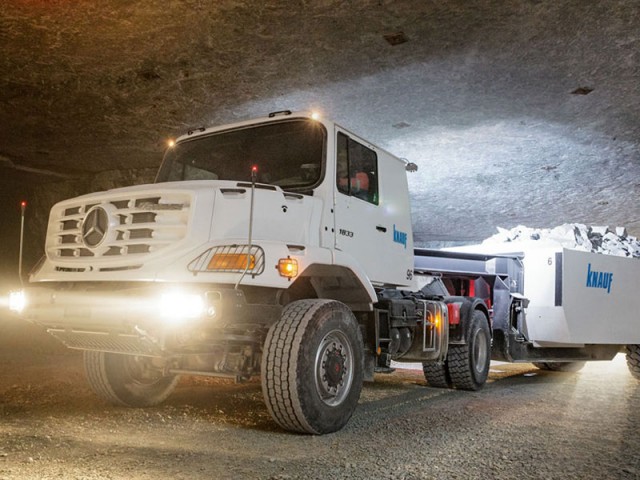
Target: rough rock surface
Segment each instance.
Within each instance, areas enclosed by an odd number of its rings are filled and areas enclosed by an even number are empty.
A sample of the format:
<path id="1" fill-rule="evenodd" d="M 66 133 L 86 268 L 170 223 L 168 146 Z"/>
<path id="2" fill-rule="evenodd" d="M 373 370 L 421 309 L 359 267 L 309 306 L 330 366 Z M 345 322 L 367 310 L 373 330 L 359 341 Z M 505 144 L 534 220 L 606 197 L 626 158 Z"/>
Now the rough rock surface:
<path id="1" fill-rule="evenodd" d="M 532 228 L 520 225 L 511 229 L 498 228 L 498 233 L 484 240 L 482 245 L 489 245 L 499 243 L 535 243 L 549 245 L 555 245 L 571 249 L 618 256 L 633 257 L 640 258 L 640 241 L 634 236 L 629 235 L 624 227 L 618 227 L 611 229 L 605 226 L 587 226 L 580 224 L 565 224 L 550 229 Z"/>
<path id="2" fill-rule="evenodd" d="M 467 1 L 319 0 L 246 2 L 241 0 L 45 1 L 3 0 L 0 4 L 0 194 L 2 198 L 0 244 L 16 258 L 17 210 L 10 207 L 53 183 L 65 181 L 64 198 L 86 192 L 87 181 L 97 172 L 154 168 L 158 163 L 166 140 L 195 126 L 230 122 L 278 110 L 315 108 L 390 151 L 420 164 L 420 172 L 410 177 L 415 235 L 420 246 L 440 241 L 479 241 L 492 233 L 497 225 L 555 225 L 567 222 L 626 225 L 634 235 L 640 234 L 635 198 L 640 194 L 640 136 L 639 41 L 640 4 L 626 0 L 591 2 L 572 0 Z M 27 226 L 41 237 L 49 202 L 36 203 L 30 211 Z M 121 184 L 135 183 L 133 176 L 120 179 Z"/>

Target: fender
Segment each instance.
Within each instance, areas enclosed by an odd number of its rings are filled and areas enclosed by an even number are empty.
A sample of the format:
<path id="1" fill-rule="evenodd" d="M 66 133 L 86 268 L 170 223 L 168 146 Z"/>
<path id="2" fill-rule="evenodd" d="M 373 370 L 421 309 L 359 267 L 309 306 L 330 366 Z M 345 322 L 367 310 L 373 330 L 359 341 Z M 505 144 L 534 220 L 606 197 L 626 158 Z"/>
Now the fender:
<path id="1" fill-rule="evenodd" d="M 369 311 L 373 310 L 373 304 L 377 302 L 377 295 L 364 270 L 356 260 L 349 255 L 339 251 L 333 251 L 333 263 L 316 262 L 311 264 L 301 272 L 300 277 L 309 279 L 319 298 L 325 298 L 337 300 L 348 305 L 353 311 Z"/>
<path id="2" fill-rule="evenodd" d="M 461 303 L 460 314 L 460 324 L 451 326 L 449 332 L 449 343 L 456 344 L 466 344 L 466 335 L 468 328 L 469 320 L 475 310 L 479 310 L 483 312 L 488 322 L 491 334 L 493 334 L 490 316 L 486 305 L 481 299 L 472 297 L 453 296 L 444 298 L 444 304 L 457 303 Z"/>

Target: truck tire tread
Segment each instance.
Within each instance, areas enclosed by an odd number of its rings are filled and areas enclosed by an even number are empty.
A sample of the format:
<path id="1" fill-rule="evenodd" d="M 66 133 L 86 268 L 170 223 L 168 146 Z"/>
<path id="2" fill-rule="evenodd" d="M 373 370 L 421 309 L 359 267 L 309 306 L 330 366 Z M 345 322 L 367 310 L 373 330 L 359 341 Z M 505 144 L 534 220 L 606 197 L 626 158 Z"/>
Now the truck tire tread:
<path id="1" fill-rule="evenodd" d="M 430 386 L 437 388 L 451 388 L 452 384 L 451 377 L 448 370 L 447 362 L 446 361 L 442 363 L 430 362 L 423 363 L 423 372 L 426 380 Z"/>
<path id="2" fill-rule="evenodd" d="M 625 347 L 626 355 L 626 360 L 628 368 L 632 376 L 638 380 L 640 380 L 640 345 L 628 345 Z"/>
<path id="3" fill-rule="evenodd" d="M 483 387 L 486 381 L 488 374 L 490 359 L 490 333 L 488 322 L 486 316 L 479 310 L 472 311 L 469 327 L 467 330 L 467 342 L 461 345 L 455 344 L 449 346 L 449 351 L 447 357 L 447 368 L 453 386 L 458 389 L 476 391 Z M 473 364 L 475 359 L 475 341 L 486 342 L 479 347 L 483 349 L 481 370 L 478 371 Z"/>
<path id="4" fill-rule="evenodd" d="M 107 379 L 107 375 L 105 371 L 104 360 L 104 356 L 101 352 L 89 351 L 85 351 L 83 357 L 86 376 L 89 384 L 94 393 L 104 400 L 114 405 L 127 406 L 124 402 L 120 400 L 111 387 Z"/>
<path id="5" fill-rule="evenodd" d="M 263 363 L 262 374 L 262 386 L 266 390 L 264 394 L 269 412 L 279 425 L 288 430 L 303 432 L 307 431 L 298 417 L 293 400 L 292 390 L 296 386 L 291 381 L 297 366 L 296 360 L 286 361 L 293 346 L 297 332 L 304 328 L 302 320 L 307 310 L 303 305 L 296 305 L 284 312 L 280 321 L 270 330 L 265 343 L 266 363 Z"/>
<path id="6" fill-rule="evenodd" d="M 345 305 L 332 300 L 309 299 L 291 302 L 283 310 L 280 320 L 271 327 L 267 335 L 263 351 L 261 374 L 263 395 L 269 412 L 275 421 L 284 429 L 295 432 L 317 434 L 328 433 L 341 428 L 348 421 L 358 401 L 362 385 L 363 367 L 363 346 L 359 328 L 352 314 Z M 355 377 L 348 397 L 340 407 L 327 408 L 326 415 L 319 414 L 317 410 L 324 407 L 313 406 L 315 388 L 304 382 L 313 382 L 313 376 L 309 379 L 309 362 L 315 362 L 315 358 L 311 358 L 303 352 L 316 328 L 319 316 L 326 315 L 337 309 L 353 319 L 348 323 L 352 328 L 351 334 L 355 337 L 354 348 L 354 361 L 360 365 L 354 365 Z"/>
<path id="7" fill-rule="evenodd" d="M 473 380 L 470 376 L 468 362 L 469 364 L 469 350 L 468 345 L 452 345 L 449 349 L 448 357 L 449 369 L 449 374 L 452 380 L 452 383 L 456 388 L 466 390 L 475 390 Z"/>
<path id="8" fill-rule="evenodd" d="M 131 357 L 119 354 L 96 351 L 84 351 L 84 358 L 85 372 L 89 385 L 96 395 L 114 405 L 134 407 L 148 407 L 160 404 L 170 395 L 175 388 L 179 380 L 179 376 L 160 376 L 152 381 L 138 382 L 125 367 L 125 363 L 130 361 Z"/>

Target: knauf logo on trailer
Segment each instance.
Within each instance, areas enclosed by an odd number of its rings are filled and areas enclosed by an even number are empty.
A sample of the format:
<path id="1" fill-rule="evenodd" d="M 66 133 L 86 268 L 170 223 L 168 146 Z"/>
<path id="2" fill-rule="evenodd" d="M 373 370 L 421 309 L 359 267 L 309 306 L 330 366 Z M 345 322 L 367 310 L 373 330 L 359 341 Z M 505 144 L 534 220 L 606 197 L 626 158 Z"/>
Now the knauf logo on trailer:
<path id="1" fill-rule="evenodd" d="M 587 272 L 586 287 L 593 288 L 600 288 L 608 291 L 606 293 L 610 293 L 611 288 L 613 279 L 613 272 L 600 272 L 591 270 L 591 265 L 589 262 Z"/>
<path id="2" fill-rule="evenodd" d="M 407 233 L 396 230 L 396 226 L 394 223 L 393 228 L 393 241 L 400 244 L 404 245 L 405 250 L 407 246 Z"/>

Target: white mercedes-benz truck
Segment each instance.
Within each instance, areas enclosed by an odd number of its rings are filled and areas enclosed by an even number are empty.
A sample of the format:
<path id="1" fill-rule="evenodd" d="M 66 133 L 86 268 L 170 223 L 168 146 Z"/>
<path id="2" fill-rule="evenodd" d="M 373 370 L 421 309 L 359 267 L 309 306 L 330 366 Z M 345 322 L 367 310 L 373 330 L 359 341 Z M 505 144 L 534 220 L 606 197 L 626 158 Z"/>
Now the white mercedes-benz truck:
<path id="1" fill-rule="evenodd" d="M 115 189 L 62 201 L 51 209 L 43 259 L 32 272 L 29 286 L 21 295 L 23 317 L 38 324 L 69 347 L 83 350 L 88 383 L 99 396 L 115 404 L 150 407 L 166 399 L 182 374 L 229 377 L 239 381 L 260 375 L 265 402 L 275 421 L 286 430 L 318 434 L 336 431 L 347 423 L 357 405 L 363 381 L 374 379 L 374 373 L 391 371 L 391 360 L 422 363 L 427 381 L 433 386 L 477 390 L 487 379 L 493 344 L 493 357 L 513 361 L 535 361 L 545 369 L 573 365 L 582 360 L 608 359 L 627 347 L 632 372 L 640 377 L 640 333 L 626 330 L 611 343 L 596 338 L 603 323 L 592 322 L 587 336 L 573 338 L 563 308 L 580 301 L 580 292 L 562 303 L 562 285 L 555 285 L 532 317 L 525 316 L 528 305 L 521 254 L 485 255 L 418 250 L 414 253 L 406 172 L 416 168 L 332 122 L 311 114 L 282 111 L 252 121 L 190 131 L 168 149 L 154 184 Z M 561 253 L 542 258 L 554 280 L 563 281 L 562 260 L 583 261 Z"/>

